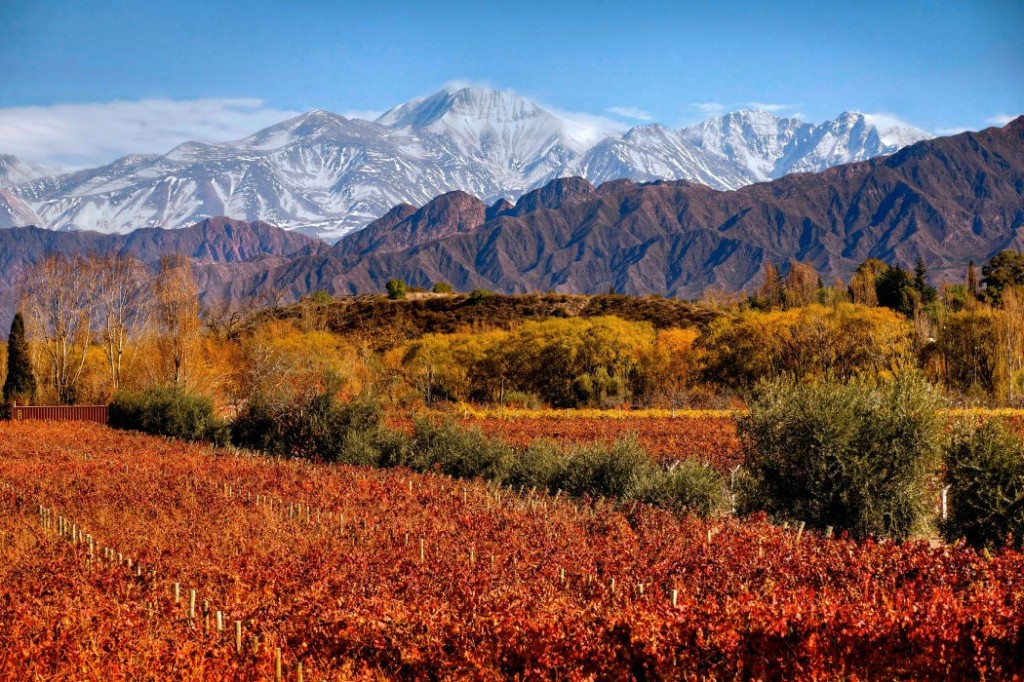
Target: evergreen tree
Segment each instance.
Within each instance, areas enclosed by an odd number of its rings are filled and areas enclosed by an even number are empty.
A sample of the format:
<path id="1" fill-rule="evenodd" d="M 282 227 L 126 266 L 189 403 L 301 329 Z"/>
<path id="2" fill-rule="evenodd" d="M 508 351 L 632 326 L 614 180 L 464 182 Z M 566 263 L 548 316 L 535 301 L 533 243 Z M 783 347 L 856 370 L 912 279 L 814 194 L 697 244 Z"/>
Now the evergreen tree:
<path id="1" fill-rule="evenodd" d="M 935 300 L 937 294 L 936 289 L 928 285 L 927 270 L 922 258 L 918 257 L 915 267 L 914 274 L 914 287 L 920 296 L 921 302 L 927 304 Z"/>
<path id="2" fill-rule="evenodd" d="M 974 261 L 972 260 L 969 262 L 966 279 L 966 285 L 968 293 L 972 301 L 977 300 L 979 293 L 979 280 L 977 270 Z"/>
<path id="3" fill-rule="evenodd" d="M 12 322 L 8 343 L 8 367 L 7 377 L 3 387 L 3 397 L 5 402 L 15 401 L 22 402 L 31 401 L 36 391 L 36 382 L 30 360 L 28 344 L 25 335 L 25 330 L 23 316 L 19 311 L 15 316 Z"/>

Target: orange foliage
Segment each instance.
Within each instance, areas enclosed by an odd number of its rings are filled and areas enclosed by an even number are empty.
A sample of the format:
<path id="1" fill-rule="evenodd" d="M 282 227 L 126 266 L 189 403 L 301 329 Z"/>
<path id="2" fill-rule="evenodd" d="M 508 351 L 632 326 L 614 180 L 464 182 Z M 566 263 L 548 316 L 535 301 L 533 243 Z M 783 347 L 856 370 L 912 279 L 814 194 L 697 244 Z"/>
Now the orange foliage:
<path id="1" fill-rule="evenodd" d="M 959 547 L 863 542 L 785 531 L 758 520 L 679 518 L 655 509 L 578 505 L 563 498 L 520 497 L 478 482 L 267 459 L 80 424 L 25 423 L 0 424 L 0 679 L 273 680 L 273 650 L 281 648 L 288 680 L 300 661 L 307 679 L 397 678 L 518 679 L 772 679 L 1011 678 L 1021 671 L 1024 554 L 1006 550 L 989 559 Z M 234 652 L 233 623 L 243 622 L 243 652 Z M 197 618 L 188 619 L 188 590 L 197 590 Z M 92 562 L 87 543 L 71 541 L 85 532 L 95 541 Z M 216 611 L 223 612 L 228 632 L 216 633 Z M 53 527 L 59 516 L 69 520 L 63 534 Z M 182 603 L 174 603 L 174 583 L 182 587 Z"/>

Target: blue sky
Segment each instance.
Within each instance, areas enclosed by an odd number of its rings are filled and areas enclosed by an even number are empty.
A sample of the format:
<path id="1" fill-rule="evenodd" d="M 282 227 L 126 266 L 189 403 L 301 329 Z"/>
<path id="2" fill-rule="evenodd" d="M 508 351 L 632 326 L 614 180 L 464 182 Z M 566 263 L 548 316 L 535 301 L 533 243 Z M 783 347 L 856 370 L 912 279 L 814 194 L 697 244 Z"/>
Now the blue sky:
<path id="1" fill-rule="evenodd" d="M 0 152 L 20 153 L 39 163 L 83 164 L 112 159 L 128 151 L 166 151 L 172 143 L 189 138 L 223 140 L 241 136 L 296 112 L 320 107 L 341 113 L 381 110 L 459 79 L 516 91 L 563 110 L 607 116 L 634 123 L 652 120 L 675 126 L 755 103 L 817 122 L 849 109 L 893 115 L 936 133 L 985 127 L 1024 112 L 1024 8 L 1022 0 L 977 0 L 962 2 L 777 2 L 773 3 L 557 1 L 508 3 L 470 2 L 219 2 L 212 0 L 180 0 L 121 2 L 0 0 Z"/>

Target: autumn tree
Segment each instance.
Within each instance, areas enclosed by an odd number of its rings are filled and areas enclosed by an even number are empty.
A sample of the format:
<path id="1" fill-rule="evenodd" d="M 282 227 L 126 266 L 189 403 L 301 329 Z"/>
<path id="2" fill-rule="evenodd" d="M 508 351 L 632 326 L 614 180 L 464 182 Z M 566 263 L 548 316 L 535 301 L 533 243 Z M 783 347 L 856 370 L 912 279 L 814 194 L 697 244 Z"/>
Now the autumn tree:
<path id="1" fill-rule="evenodd" d="M 783 285 L 781 277 L 777 268 L 770 261 L 765 260 L 763 267 L 763 282 L 757 294 L 767 308 L 781 307 L 783 300 Z"/>
<path id="2" fill-rule="evenodd" d="M 820 278 L 812 265 L 792 260 L 790 264 L 789 271 L 784 278 L 783 291 L 786 306 L 791 308 L 810 304 L 817 300 L 817 292 L 820 287 Z"/>
<path id="3" fill-rule="evenodd" d="M 97 288 L 97 271 L 93 262 L 81 257 L 68 258 L 61 255 L 52 255 L 27 272 L 22 293 L 22 306 L 29 335 L 37 339 L 48 369 L 47 378 L 61 404 L 70 404 L 75 401 L 77 384 L 85 366 L 87 353 L 93 338 L 93 310 Z"/>
<path id="4" fill-rule="evenodd" d="M 1002 398 L 1011 403 L 1017 403 L 1024 395 L 1024 286 L 1009 286 L 1001 291 L 1001 309 L 997 311 L 994 322 L 994 327 L 996 366 L 995 378 L 996 388 Z"/>
<path id="5" fill-rule="evenodd" d="M 108 368 L 111 387 L 115 392 L 121 388 L 123 370 L 126 359 L 132 352 L 149 319 L 151 309 L 149 273 L 143 264 L 136 259 L 118 254 L 113 254 L 96 259 L 94 266 L 98 273 L 98 286 L 95 309 L 100 341 Z"/>
<path id="6" fill-rule="evenodd" d="M 31 401 L 35 394 L 37 386 L 30 355 L 29 348 L 25 333 L 24 319 L 22 313 L 18 311 L 13 319 L 8 339 L 7 354 L 7 373 L 3 388 L 3 398 L 5 402 L 17 401 L 22 403 Z"/>
<path id="7" fill-rule="evenodd" d="M 177 385 L 184 383 L 190 372 L 189 363 L 197 351 L 200 329 L 198 289 L 189 259 L 179 256 L 163 256 L 160 261 L 159 270 L 153 284 L 153 307 L 152 316 L 158 349 L 164 366 L 164 381 Z"/>

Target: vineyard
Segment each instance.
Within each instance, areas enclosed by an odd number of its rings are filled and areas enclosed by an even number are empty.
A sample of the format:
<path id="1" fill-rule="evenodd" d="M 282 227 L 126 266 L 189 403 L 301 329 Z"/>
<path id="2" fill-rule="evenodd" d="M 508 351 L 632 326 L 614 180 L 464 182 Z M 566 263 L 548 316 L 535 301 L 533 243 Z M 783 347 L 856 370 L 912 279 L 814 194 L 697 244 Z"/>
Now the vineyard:
<path id="1" fill-rule="evenodd" d="M 94 424 L 15 422 L 0 425 L 0 679 L 181 680 L 510 679 L 1012 679 L 1024 675 L 1024 554 L 1006 550 L 987 556 L 961 547 L 864 542 L 775 527 L 760 519 L 699 521 L 640 506 L 619 508 L 606 501 L 575 501 L 400 470 L 369 470 L 277 460 L 111 430 Z"/>

